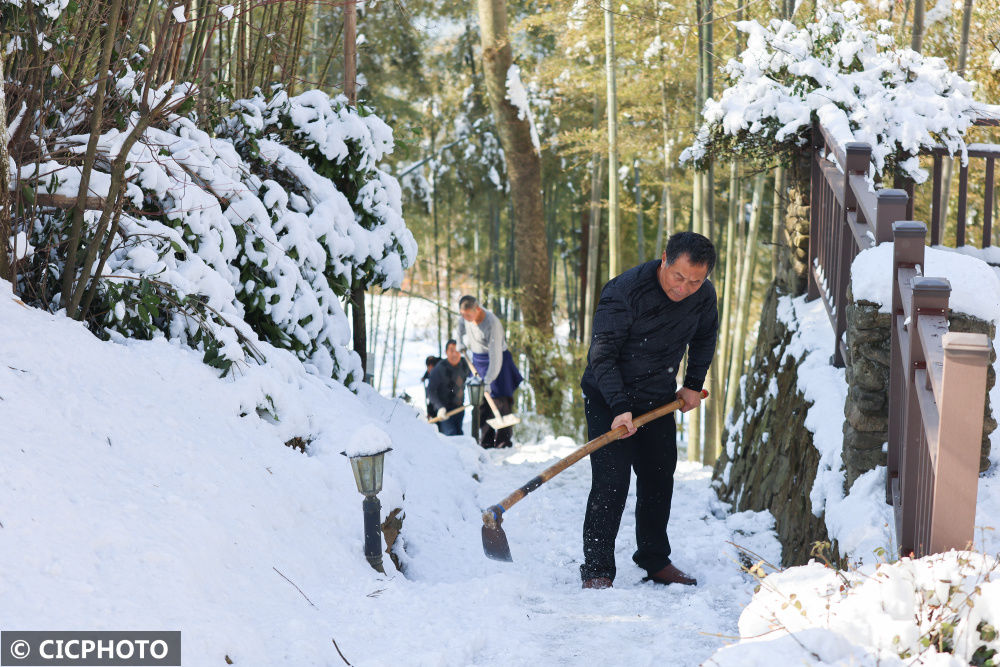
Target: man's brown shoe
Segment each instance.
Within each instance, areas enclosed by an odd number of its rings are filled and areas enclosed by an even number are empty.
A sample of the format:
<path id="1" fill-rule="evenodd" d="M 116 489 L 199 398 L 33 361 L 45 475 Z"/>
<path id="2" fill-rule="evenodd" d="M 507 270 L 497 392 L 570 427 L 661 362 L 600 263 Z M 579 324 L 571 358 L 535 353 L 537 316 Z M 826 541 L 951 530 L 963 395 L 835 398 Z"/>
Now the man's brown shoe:
<path id="1" fill-rule="evenodd" d="M 662 584 L 668 584 L 697 585 L 697 580 L 687 575 L 672 564 L 668 564 L 667 566 L 656 572 L 650 574 L 642 580 Z"/>
<path id="2" fill-rule="evenodd" d="M 598 589 L 596 590 L 612 588 L 612 580 L 607 577 L 595 577 L 597 578 L 584 579 L 582 583 L 582 588 L 585 589 Z"/>

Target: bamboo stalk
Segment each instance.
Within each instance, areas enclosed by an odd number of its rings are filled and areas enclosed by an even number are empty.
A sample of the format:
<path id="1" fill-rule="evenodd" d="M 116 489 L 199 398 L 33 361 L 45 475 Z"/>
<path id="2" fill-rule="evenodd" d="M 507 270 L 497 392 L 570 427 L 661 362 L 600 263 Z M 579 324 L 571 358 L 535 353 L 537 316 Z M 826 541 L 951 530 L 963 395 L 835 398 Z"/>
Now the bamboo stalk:
<path id="1" fill-rule="evenodd" d="M 756 254 L 755 250 L 761 214 L 765 175 L 759 172 L 754 181 L 752 207 L 742 263 L 736 319 L 737 325 L 730 362 L 724 414 L 728 415 L 735 405 L 743 363 L 746 329 L 749 313 L 750 290 L 752 283 Z"/>
<path id="2" fill-rule="evenodd" d="M 68 243 L 67 258 L 62 277 L 62 301 L 68 317 L 76 317 L 76 305 L 70 297 L 73 287 L 77 267 L 76 258 L 81 242 L 83 223 L 83 214 L 96 155 L 97 145 L 103 122 L 103 112 L 104 100 L 109 79 L 108 72 L 123 0 L 112 0 L 112 4 L 102 49 L 99 72 L 97 74 L 98 83 L 94 101 L 94 108 L 77 197 L 77 205 L 74 211 Z M 88 267 L 84 267 L 85 273 Z"/>

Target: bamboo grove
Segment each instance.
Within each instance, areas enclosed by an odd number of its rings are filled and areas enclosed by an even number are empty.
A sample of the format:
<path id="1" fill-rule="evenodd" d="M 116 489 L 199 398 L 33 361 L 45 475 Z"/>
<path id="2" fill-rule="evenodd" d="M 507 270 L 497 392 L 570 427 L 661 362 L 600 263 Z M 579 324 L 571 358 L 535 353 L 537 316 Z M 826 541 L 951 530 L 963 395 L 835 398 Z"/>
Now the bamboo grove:
<path id="1" fill-rule="evenodd" d="M 507 322 L 513 348 L 530 349 L 529 381 L 536 389 L 528 404 L 575 434 L 581 427 L 582 407 L 577 386 L 589 337 L 590 318 L 601 286 L 611 275 L 658 256 L 671 233 L 688 228 L 710 236 L 721 252 L 713 278 L 719 294 L 722 322 L 719 350 L 708 385 L 715 398 L 688 419 L 689 456 L 712 463 L 754 341 L 760 304 L 777 270 L 783 215 L 797 205 L 794 166 L 717 157 L 699 170 L 679 166 L 678 156 L 693 138 L 704 102 L 719 92 L 723 66 L 745 47 L 734 22 L 784 17 L 799 22 L 811 19 L 822 0 L 706 0 L 673 4 L 655 0 L 491 1 L 371 0 L 358 3 L 358 97 L 376 110 L 394 130 L 397 146 L 387 164 L 403 184 L 405 218 L 421 249 L 404 289 L 440 303 L 438 326 L 442 343 L 454 333 L 456 295 L 474 291 Z M 209 121 L 230 101 L 279 81 L 290 91 L 319 88 L 333 95 L 343 91 L 343 3 L 300 0 L 185 0 L 177 5 L 155 1 L 98 0 L 80 5 L 72 0 L 57 35 L 38 41 L 37 13 L 3 4 L 4 40 L 21 39 L 25 48 L 9 51 L 4 62 L 5 87 L 10 156 L 19 164 L 34 146 L 16 120 L 23 114 L 51 114 L 63 134 L 81 134 L 115 126 L 121 114 L 103 96 L 129 58 L 141 59 L 151 88 L 170 81 L 195 83 L 198 93 L 183 111 Z M 944 58 L 978 82 L 986 99 L 1000 91 L 1000 38 L 1000 10 L 991 2 L 966 0 L 961 7 L 925 8 L 925 0 L 878 0 L 868 11 L 895 24 L 899 42 Z M 491 105 L 490 74 L 483 58 L 482 18 L 487 4 L 506 18 L 509 47 L 528 100 L 540 159 L 540 220 L 528 228 L 513 203 L 518 193 L 505 157 L 503 120 Z M 0 237 L 12 235 L 10 209 L 24 213 L 40 203 L 30 192 L 12 191 L 0 203 Z M 96 83 L 90 108 L 68 116 L 55 113 Z M 87 305 L 89 281 L 82 277 L 78 285 L 63 285 L 78 307 Z M 536 295 L 529 287 L 544 283 L 545 322 L 538 322 Z M 79 158 L 84 164 L 97 158 L 90 146 Z M 544 397 L 536 387 L 557 387 Z M 151 118 L 167 109 L 144 109 Z M 0 265 L 5 278 L 17 268 Z M 82 212 L 80 201 L 64 205 Z M 540 270 L 548 279 L 524 275 Z"/>

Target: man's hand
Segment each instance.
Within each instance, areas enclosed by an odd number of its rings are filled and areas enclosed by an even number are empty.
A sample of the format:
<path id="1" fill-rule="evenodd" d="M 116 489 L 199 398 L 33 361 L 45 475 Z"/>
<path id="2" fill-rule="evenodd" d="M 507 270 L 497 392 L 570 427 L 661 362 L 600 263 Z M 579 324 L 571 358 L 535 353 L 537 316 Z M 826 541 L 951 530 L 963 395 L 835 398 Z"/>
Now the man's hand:
<path id="1" fill-rule="evenodd" d="M 699 406 L 702 400 L 701 392 L 684 387 L 682 387 L 677 392 L 677 397 L 684 400 L 684 406 L 681 410 L 681 412 L 685 413 Z"/>
<path id="2" fill-rule="evenodd" d="M 622 438 L 626 438 L 634 434 L 637 430 L 632 421 L 632 412 L 625 412 L 615 417 L 611 425 L 611 430 L 614 430 L 623 425 L 626 427 L 627 431 L 625 435 L 621 436 Z"/>
<path id="3" fill-rule="evenodd" d="M 441 407 L 437 412 L 436 416 L 439 418 L 443 418 L 447 415 L 447 411 L 445 407 Z"/>

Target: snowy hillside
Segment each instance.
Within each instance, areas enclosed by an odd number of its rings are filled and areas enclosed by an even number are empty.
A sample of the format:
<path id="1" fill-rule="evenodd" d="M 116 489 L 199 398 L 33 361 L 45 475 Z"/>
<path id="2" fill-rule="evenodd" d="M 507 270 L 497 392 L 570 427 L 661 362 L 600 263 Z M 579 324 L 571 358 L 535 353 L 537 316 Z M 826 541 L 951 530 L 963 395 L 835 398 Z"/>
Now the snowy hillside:
<path id="1" fill-rule="evenodd" d="M 505 523 L 516 563 L 491 562 L 482 554 L 480 509 L 496 501 L 580 444 L 565 438 L 520 444 L 512 450 L 484 452 L 468 438 L 442 438 L 406 404 L 382 398 L 365 386 L 357 397 L 335 382 L 308 374 L 290 352 L 268 349 L 268 365 L 241 366 L 231 378 L 219 379 L 194 350 L 162 340 L 109 343 L 96 340 L 81 324 L 18 304 L 4 283 L 0 309 L 0 417 L 4 426 L 0 450 L 0 531 L 5 547 L 0 552 L 0 623 L 4 628 L 181 629 L 185 666 L 220 665 L 228 655 L 235 665 L 340 665 L 332 639 L 354 665 L 509 665 L 544 658 L 549 663 L 699 664 L 736 632 L 736 620 L 755 582 L 741 571 L 735 542 L 776 563 L 779 549 L 767 514 L 726 515 L 709 486 L 709 469 L 683 462 L 678 472 L 672 526 L 678 563 L 706 583 L 694 589 L 665 588 L 639 582 L 643 573 L 629 561 L 634 542 L 631 498 L 619 540 L 620 575 L 614 591 L 581 591 L 579 582 L 580 532 L 590 473 L 586 461 L 571 468 L 512 510 Z M 393 443 L 386 460 L 383 514 L 402 504 L 406 513 L 402 534 L 405 577 L 392 569 L 384 577 L 371 569 L 363 557 L 361 503 L 346 459 L 340 455 L 362 426 L 384 430 Z M 294 436 L 312 439 L 307 456 L 282 444 Z"/>

